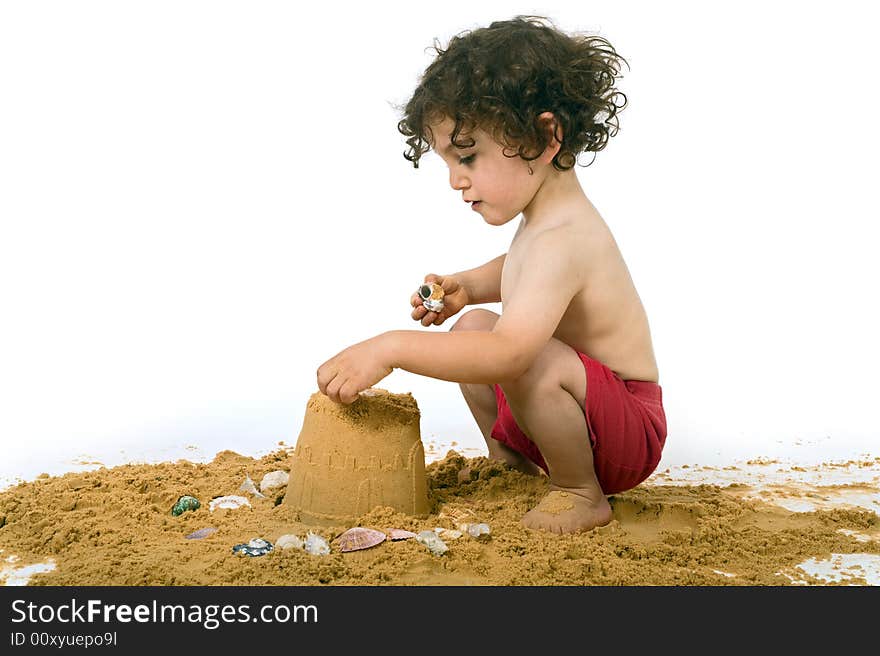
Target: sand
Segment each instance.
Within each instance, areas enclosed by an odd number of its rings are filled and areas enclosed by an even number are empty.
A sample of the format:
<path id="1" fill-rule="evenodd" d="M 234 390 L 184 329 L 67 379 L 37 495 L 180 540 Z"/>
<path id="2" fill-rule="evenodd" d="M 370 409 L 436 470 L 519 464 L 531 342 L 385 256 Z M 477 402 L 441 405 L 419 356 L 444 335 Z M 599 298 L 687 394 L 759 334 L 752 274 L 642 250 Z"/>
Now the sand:
<path id="1" fill-rule="evenodd" d="M 637 488 L 610 498 L 614 516 L 610 525 L 585 533 L 562 536 L 524 529 L 518 519 L 547 492 L 547 477 L 530 477 L 484 457 L 466 458 L 453 451 L 427 467 L 431 515 L 420 520 L 383 507 L 359 517 L 357 524 L 381 529 L 395 527 L 417 532 L 439 526 L 453 528 L 458 515 L 471 516 L 491 527 L 490 537 L 448 540 L 449 551 L 438 557 L 414 540 L 386 541 L 368 550 L 315 556 L 290 548 L 254 558 L 232 554 L 232 546 L 258 536 L 274 542 L 281 534 L 314 531 L 331 540 L 348 526 L 318 528 L 299 524 L 296 512 L 280 502 L 286 490 L 280 487 L 263 500 L 250 495 L 251 508 L 209 511 L 207 502 L 214 496 L 235 494 L 247 474 L 258 483 L 264 474 L 287 466 L 291 449 L 285 446 L 261 458 L 250 458 L 226 450 L 205 464 L 185 461 L 108 467 L 22 482 L 0 493 L 0 549 L 5 560 L 15 559 L 15 567 L 52 561 L 56 569 L 30 576 L 29 585 L 790 585 L 794 582 L 820 584 L 828 582 L 795 567 L 807 559 L 839 559 L 851 554 L 880 554 L 880 521 L 875 511 L 853 506 L 794 512 L 757 495 L 755 487 L 738 483 L 715 485 L 670 480 L 670 473 L 662 471 Z M 169 509 L 183 493 L 199 498 L 201 508 L 173 518 Z M 837 583 L 866 584 L 857 568 L 836 579 Z M 206 526 L 219 529 L 204 540 L 187 540 L 185 536 Z M 860 485 L 876 497 L 878 490 L 871 482 Z M 865 464 L 876 471 L 880 458 Z"/>

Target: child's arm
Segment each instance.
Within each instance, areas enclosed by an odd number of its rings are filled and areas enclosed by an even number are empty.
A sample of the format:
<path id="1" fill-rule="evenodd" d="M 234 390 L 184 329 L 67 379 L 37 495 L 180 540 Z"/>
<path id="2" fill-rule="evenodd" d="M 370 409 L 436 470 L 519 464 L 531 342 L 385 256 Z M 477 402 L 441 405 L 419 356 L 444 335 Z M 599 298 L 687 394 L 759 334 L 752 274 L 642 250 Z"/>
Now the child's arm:
<path id="1" fill-rule="evenodd" d="M 535 239 L 528 253 L 523 253 L 523 274 L 512 297 L 506 301 L 504 312 L 492 331 L 455 331 L 436 333 L 420 331 L 390 331 L 350 347 L 324 363 L 318 370 L 319 389 L 335 401 L 350 403 L 356 399 L 359 392 L 373 385 L 397 368 L 418 374 L 453 382 L 491 384 L 515 379 L 525 373 L 553 335 L 571 300 L 583 284 L 575 259 L 581 256 L 570 247 L 564 234 L 555 235 L 548 231 Z"/>
<path id="2" fill-rule="evenodd" d="M 501 279 L 503 267 L 506 257 L 505 253 L 478 267 L 457 273 L 452 275 L 467 292 L 468 301 L 471 305 L 497 302 L 501 302 Z"/>

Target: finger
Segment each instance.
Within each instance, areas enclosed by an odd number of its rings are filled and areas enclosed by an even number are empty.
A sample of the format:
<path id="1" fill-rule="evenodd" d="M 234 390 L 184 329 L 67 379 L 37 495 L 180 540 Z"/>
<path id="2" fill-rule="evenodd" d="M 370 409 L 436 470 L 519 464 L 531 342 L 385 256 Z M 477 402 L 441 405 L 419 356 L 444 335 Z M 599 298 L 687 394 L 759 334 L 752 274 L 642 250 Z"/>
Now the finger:
<path id="1" fill-rule="evenodd" d="M 421 320 L 428 311 L 422 304 L 414 309 L 411 315 L 414 320 Z"/>
<path id="2" fill-rule="evenodd" d="M 322 393 L 326 394 L 327 385 L 337 373 L 326 363 L 321 365 L 317 371 L 317 382 L 319 389 Z"/>
<path id="3" fill-rule="evenodd" d="M 442 281 L 441 285 L 445 293 L 449 294 L 453 293 L 458 290 L 459 284 L 455 279 L 450 277 L 445 277 Z"/>
<path id="4" fill-rule="evenodd" d="M 425 276 L 424 281 L 426 283 L 438 282 L 441 281 L 442 277 L 438 275 L 433 273 L 430 273 Z"/>
<path id="5" fill-rule="evenodd" d="M 327 385 L 327 390 L 326 394 L 333 402 L 339 403 L 339 390 L 342 386 L 344 382 L 342 376 L 338 375 Z"/>
<path id="6" fill-rule="evenodd" d="M 418 293 L 414 293 L 411 298 L 411 305 L 415 307 L 416 307 L 422 304 L 422 300 Z"/>
<path id="7" fill-rule="evenodd" d="M 427 311 L 421 321 L 422 325 L 426 327 L 430 325 L 437 317 L 437 313 L 431 311 Z"/>
<path id="8" fill-rule="evenodd" d="M 445 316 L 441 313 L 437 317 L 433 323 L 435 324 L 433 325 L 439 325 L 443 324 L 447 317 Z"/>
<path id="9" fill-rule="evenodd" d="M 349 380 L 339 389 L 339 398 L 341 403 L 348 405 L 355 401 L 358 397 L 358 392 L 357 385 L 350 380 Z"/>

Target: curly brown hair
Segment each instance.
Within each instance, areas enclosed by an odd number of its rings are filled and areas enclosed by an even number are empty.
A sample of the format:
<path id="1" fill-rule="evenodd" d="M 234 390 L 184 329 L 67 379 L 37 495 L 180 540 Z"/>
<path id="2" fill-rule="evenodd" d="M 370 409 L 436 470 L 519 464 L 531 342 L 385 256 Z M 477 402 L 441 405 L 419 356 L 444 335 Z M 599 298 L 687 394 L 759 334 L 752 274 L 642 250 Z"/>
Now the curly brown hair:
<path id="1" fill-rule="evenodd" d="M 459 147 L 470 146 L 456 141 L 460 134 L 478 127 L 492 135 L 493 139 L 527 161 L 537 159 L 550 142 L 550 134 L 536 118 L 547 110 L 557 118 L 555 134 L 561 146 L 552 163 L 557 170 L 565 171 L 573 167 L 580 152 L 595 152 L 602 150 L 619 129 L 617 114 L 627 105 L 626 96 L 613 87 L 622 62 L 628 64 L 604 38 L 593 35 L 561 33 L 546 17 L 521 15 L 507 21 L 496 21 L 486 27 L 454 35 L 444 51 L 435 38 L 433 48 L 438 54 L 424 72 L 410 100 L 402 108 L 404 117 L 398 124 L 398 131 L 405 136 L 410 149 L 402 154 L 417 168 L 421 156 L 430 150 L 433 137 L 430 127 L 448 117 L 456 122 L 450 140 Z M 558 139 L 558 128 L 562 129 L 563 138 Z M 623 104 L 615 103 L 620 96 Z"/>

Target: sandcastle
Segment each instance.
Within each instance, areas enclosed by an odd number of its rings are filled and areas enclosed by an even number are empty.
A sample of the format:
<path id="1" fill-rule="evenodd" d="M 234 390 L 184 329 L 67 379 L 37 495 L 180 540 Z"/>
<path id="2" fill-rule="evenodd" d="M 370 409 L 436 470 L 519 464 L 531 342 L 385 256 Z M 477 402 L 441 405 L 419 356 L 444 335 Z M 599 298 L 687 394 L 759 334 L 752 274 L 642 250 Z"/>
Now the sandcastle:
<path id="1" fill-rule="evenodd" d="M 313 393 L 308 402 L 303 424 L 290 464 L 290 482 L 283 502 L 298 509 L 301 523 L 319 525 L 350 525 L 360 516 L 379 506 L 387 506 L 409 515 L 426 516 L 429 511 L 424 453 L 420 435 L 418 406 L 411 394 L 395 394 L 379 389 L 369 389 L 348 406 L 335 403 L 320 392 Z"/>

